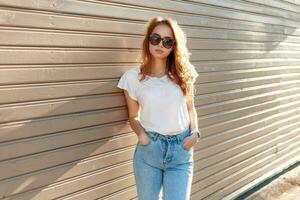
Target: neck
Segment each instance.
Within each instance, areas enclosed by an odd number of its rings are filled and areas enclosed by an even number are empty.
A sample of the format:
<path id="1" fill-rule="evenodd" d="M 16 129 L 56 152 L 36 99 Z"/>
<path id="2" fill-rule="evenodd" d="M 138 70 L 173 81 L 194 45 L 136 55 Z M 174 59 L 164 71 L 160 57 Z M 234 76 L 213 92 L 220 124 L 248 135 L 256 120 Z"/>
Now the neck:
<path id="1" fill-rule="evenodd" d="M 166 74 L 166 59 L 160 59 L 154 58 L 152 62 L 152 66 L 151 67 L 152 71 L 152 75 L 161 75 Z"/>

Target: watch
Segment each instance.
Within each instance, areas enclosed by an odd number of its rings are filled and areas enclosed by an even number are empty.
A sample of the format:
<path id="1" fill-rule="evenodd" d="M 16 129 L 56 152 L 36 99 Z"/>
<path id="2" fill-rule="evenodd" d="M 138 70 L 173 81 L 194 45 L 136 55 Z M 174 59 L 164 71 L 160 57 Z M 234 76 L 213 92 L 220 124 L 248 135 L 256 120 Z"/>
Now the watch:
<path id="1" fill-rule="evenodd" d="M 199 141 L 201 137 L 201 134 L 199 130 L 195 130 L 191 131 L 191 134 L 196 133 L 197 137 L 197 141 Z"/>

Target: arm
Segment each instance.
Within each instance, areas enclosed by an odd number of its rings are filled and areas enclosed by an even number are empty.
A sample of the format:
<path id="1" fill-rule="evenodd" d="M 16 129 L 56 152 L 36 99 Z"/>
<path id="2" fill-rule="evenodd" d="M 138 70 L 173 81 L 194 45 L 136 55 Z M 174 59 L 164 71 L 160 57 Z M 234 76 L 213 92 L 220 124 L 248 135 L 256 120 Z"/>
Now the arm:
<path id="1" fill-rule="evenodd" d="M 131 98 L 130 97 L 127 90 L 124 90 L 124 93 L 128 109 L 129 119 L 130 125 L 132 129 L 137 135 L 138 136 L 144 132 L 145 131 L 143 127 L 141 125 L 139 119 L 139 111 L 140 107 L 137 101 L 136 101 Z"/>
<path id="2" fill-rule="evenodd" d="M 198 126 L 198 119 L 197 112 L 195 108 L 194 101 L 194 88 L 193 83 L 191 88 L 192 92 L 191 95 L 188 95 L 187 102 L 187 108 L 189 113 L 190 121 L 190 129 L 191 131 L 195 130 L 199 131 Z"/>
<path id="3" fill-rule="evenodd" d="M 197 130 L 198 131 L 199 131 L 198 126 L 198 119 L 196 110 L 191 101 L 188 102 L 188 107 L 191 107 L 189 108 L 188 109 L 190 120 L 190 126 L 189 126 L 191 131 Z"/>
<path id="4" fill-rule="evenodd" d="M 190 130 L 193 131 L 199 131 L 198 126 L 198 119 L 197 114 L 194 103 L 194 89 L 192 84 L 191 90 L 192 88 L 192 92 L 191 95 L 187 95 L 187 107 L 189 115 L 190 121 Z M 198 138 L 196 134 L 193 134 L 185 139 L 184 138 L 183 144 L 186 149 L 188 149 L 195 145 L 198 141 Z"/>
<path id="5" fill-rule="evenodd" d="M 139 116 L 140 106 L 138 102 L 132 99 L 129 95 L 127 90 L 124 90 L 124 93 L 127 104 L 129 116 L 129 122 L 132 129 L 136 134 L 139 140 L 139 143 L 144 144 L 148 143 L 148 139 L 146 135 L 145 130 L 142 126 L 140 122 Z"/>
<path id="6" fill-rule="evenodd" d="M 188 111 L 190 119 L 190 126 L 189 126 L 192 133 L 192 137 L 193 135 L 197 140 L 197 142 L 200 136 L 201 138 L 201 133 L 198 127 L 198 119 L 197 112 L 194 106 L 193 100 L 192 100 L 188 102 Z"/>

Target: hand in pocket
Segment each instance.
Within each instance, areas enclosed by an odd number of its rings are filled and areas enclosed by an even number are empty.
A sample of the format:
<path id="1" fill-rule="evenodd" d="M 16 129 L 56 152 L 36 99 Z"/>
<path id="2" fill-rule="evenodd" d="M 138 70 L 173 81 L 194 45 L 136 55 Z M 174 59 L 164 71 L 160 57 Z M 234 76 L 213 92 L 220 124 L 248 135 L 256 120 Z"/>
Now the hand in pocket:
<path id="1" fill-rule="evenodd" d="M 139 135 L 138 138 L 138 144 L 145 145 L 147 145 L 151 142 L 149 138 L 146 133 L 143 133 Z"/>

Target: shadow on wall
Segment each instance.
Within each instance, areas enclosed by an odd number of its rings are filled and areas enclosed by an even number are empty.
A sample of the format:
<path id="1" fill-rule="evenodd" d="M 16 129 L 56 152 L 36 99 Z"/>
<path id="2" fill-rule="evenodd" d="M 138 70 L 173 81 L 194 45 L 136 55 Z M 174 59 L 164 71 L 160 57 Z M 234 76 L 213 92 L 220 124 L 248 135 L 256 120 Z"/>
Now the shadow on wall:
<path id="1" fill-rule="evenodd" d="M 0 199 L 54 199 L 87 188 L 100 186 L 104 182 L 114 179 L 120 179 L 119 184 L 123 182 L 129 186 L 133 185 L 131 162 L 133 151 L 133 146 L 136 142 L 135 136 L 131 131 L 128 124 L 123 122 L 127 119 L 127 113 L 124 106 L 125 99 L 118 94 L 103 95 L 103 88 L 109 89 L 116 82 L 102 81 L 88 81 L 64 84 L 56 84 L 40 88 L 44 91 L 35 95 L 39 98 L 53 92 L 57 92 L 56 96 L 63 95 L 63 99 L 57 98 L 53 100 L 42 100 L 31 102 L 26 105 L 20 104 L 8 109 L 2 108 L 3 117 L 1 127 L 0 160 Z M 63 92 L 69 89 L 74 93 L 82 93 L 85 86 L 86 90 L 82 97 L 68 97 Z M 37 88 L 33 87 L 23 88 L 31 93 Z M 101 196 L 106 194 L 105 188 L 99 188 Z M 91 91 L 87 91 L 89 88 L 97 88 Z"/>
<path id="2" fill-rule="evenodd" d="M 12 69 L 1 69 L 1 86 L 1 93 L 0 102 L 1 106 L 0 143 L 0 199 L 55 199 L 88 188 L 96 187 L 97 193 L 104 196 L 123 188 L 119 187 L 133 187 L 134 183 L 132 175 L 131 159 L 137 139 L 127 122 L 128 115 L 123 94 L 116 86 L 119 78 L 132 65 L 125 64 L 128 68 L 124 68 L 124 64 L 107 64 L 103 61 L 130 63 L 137 56 L 138 50 L 117 52 L 112 50 L 96 51 L 92 49 L 79 51 L 71 47 L 62 49 L 42 49 L 37 52 L 38 60 L 27 58 L 20 56 L 15 60 L 2 60 L 2 65 L 12 65 Z M 22 54 L 21 50 L 15 50 L 14 55 Z M 23 64 L 22 68 L 13 68 L 19 64 Z M 105 181 L 107 186 L 101 187 Z M 119 46 L 125 46 L 124 42 Z M 131 192 L 133 196 L 136 192 Z"/>

